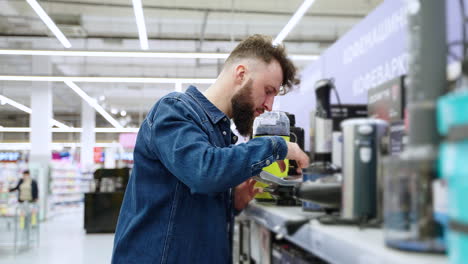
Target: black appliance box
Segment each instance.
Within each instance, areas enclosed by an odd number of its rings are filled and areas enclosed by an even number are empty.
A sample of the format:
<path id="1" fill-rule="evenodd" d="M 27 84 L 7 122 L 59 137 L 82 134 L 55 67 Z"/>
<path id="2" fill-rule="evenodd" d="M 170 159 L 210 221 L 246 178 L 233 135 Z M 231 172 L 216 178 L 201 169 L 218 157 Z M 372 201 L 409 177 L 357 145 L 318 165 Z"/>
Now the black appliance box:
<path id="1" fill-rule="evenodd" d="M 367 109 L 367 105 L 361 104 L 344 104 L 340 105 L 336 104 L 332 104 L 334 105 L 331 105 L 331 114 L 333 125 L 333 131 L 341 131 L 341 127 L 340 126 L 341 122 L 345 120 L 345 119 L 354 118 L 367 117 L 368 115 Z"/>
<path id="2" fill-rule="evenodd" d="M 386 82 L 368 91 L 368 109 L 369 117 L 377 118 L 385 120 L 391 123 L 400 121 L 404 119 L 405 105 L 405 76 L 401 76 Z"/>
<path id="3" fill-rule="evenodd" d="M 405 100 L 406 80 L 405 76 L 400 76 L 392 80 L 386 82 L 368 91 L 368 107 L 369 117 L 379 118 L 388 121 L 390 125 L 389 153 L 392 155 L 399 155 L 404 149 L 407 142 L 407 133 L 405 123 L 406 99 Z"/>
<path id="4" fill-rule="evenodd" d="M 116 227 L 122 201 L 124 196 L 124 192 L 111 192 L 107 193 L 85 193 L 85 210 L 84 227 L 87 233 L 114 233 Z"/>
<path id="5" fill-rule="evenodd" d="M 94 172 L 94 178 L 96 185 L 96 191 L 87 193 L 85 195 L 84 227 L 87 233 L 114 233 L 115 231 L 118 218 L 125 191 L 130 174 L 130 168 L 122 168 L 118 169 L 99 169 Z"/>

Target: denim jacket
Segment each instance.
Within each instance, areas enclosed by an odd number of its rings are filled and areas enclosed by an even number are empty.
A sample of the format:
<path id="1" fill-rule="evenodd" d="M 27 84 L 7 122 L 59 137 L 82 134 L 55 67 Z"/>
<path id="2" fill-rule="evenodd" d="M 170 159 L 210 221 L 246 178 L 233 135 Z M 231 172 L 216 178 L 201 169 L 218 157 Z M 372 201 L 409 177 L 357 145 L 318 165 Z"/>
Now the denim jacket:
<path id="1" fill-rule="evenodd" d="M 150 111 L 142 124 L 138 134 L 134 154 L 134 167 L 125 194 L 119 217 L 114 240 L 112 263 L 126 263 L 231 263 L 231 234 L 234 212 L 232 188 L 260 172 L 262 168 L 277 160 L 284 159 L 287 153 L 286 142 L 280 137 L 263 137 L 253 139 L 246 143 L 233 145 L 233 136 L 230 130 L 230 120 L 200 92 L 192 86 L 184 93 L 172 93 L 160 99 Z"/>

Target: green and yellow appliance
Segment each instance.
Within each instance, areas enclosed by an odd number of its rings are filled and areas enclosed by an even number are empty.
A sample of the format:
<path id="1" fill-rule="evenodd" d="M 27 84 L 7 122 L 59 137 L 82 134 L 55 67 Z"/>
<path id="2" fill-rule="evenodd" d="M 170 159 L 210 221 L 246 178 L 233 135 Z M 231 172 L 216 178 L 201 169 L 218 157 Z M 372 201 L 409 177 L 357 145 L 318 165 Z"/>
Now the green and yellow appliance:
<path id="1" fill-rule="evenodd" d="M 261 115 L 254 120 L 253 137 L 272 136 L 279 136 L 283 137 L 286 141 L 290 142 L 290 123 L 288 118 L 285 112 L 277 111 L 273 111 L 271 112 L 267 112 Z M 279 178 L 284 178 L 288 176 L 289 160 L 284 160 L 286 166 L 284 171 L 281 171 L 280 167 L 278 162 L 274 162 L 270 165 L 264 168 L 263 170 L 270 173 Z M 270 193 L 265 192 L 263 193 L 257 194 L 255 198 L 259 201 L 276 201 Z M 269 186 L 263 183 L 257 182 L 255 187 L 259 187 L 263 188 Z"/>

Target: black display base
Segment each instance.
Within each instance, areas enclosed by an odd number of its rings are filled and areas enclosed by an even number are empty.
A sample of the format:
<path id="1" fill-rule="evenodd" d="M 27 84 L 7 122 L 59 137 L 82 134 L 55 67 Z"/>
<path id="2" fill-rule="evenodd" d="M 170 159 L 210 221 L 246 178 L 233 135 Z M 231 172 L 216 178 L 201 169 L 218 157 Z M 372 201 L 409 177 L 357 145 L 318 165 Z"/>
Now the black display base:
<path id="1" fill-rule="evenodd" d="M 358 226 L 362 228 L 381 228 L 381 221 L 376 219 L 372 219 L 370 220 L 366 218 L 356 219 L 342 219 L 339 213 L 332 213 L 334 214 L 329 214 L 318 217 L 317 219 L 321 224 L 328 225 L 353 225 Z"/>
<path id="2" fill-rule="evenodd" d="M 114 233 L 115 231 L 122 201 L 124 196 L 124 192 L 111 192 L 107 193 L 85 193 L 85 204 L 84 227 L 87 233 Z"/>
<path id="3" fill-rule="evenodd" d="M 255 199 L 257 202 L 269 204 L 281 206 L 302 206 L 302 204 L 301 202 L 294 199 L 271 199 L 259 198 L 255 198 Z"/>

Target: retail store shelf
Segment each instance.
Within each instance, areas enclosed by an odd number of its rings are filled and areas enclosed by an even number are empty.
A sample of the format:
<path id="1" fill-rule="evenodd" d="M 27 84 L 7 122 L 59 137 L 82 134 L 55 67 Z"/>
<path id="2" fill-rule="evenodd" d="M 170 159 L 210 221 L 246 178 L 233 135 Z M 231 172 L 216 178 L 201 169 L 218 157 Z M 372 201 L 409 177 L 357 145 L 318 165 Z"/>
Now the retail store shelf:
<path id="1" fill-rule="evenodd" d="M 82 180 L 95 180 L 92 178 L 88 177 L 72 176 L 52 176 L 52 179 L 65 179 Z"/>
<path id="2" fill-rule="evenodd" d="M 316 220 L 312 220 L 307 224 L 303 226 L 292 236 L 287 236 L 283 226 L 285 221 L 292 220 L 298 220 L 318 215 L 318 213 L 311 213 L 303 212 L 300 207 L 290 207 L 267 205 L 252 202 L 244 211 L 244 215 L 263 225 L 275 233 L 282 235 L 290 241 L 310 252 L 333 264 L 346 264 L 350 263 L 367 264 L 441 264 L 447 262 L 447 257 L 440 255 L 404 252 L 395 250 L 388 248 L 384 245 L 384 237 L 383 230 L 374 228 L 362 229 L 358 227 L 322 225 Z"/>
<path id="3" fill-rule="evenodd" d="M 61 195 L 78 194 L 83 194 L 88 191 L 86 190 L 73 190 L 69 191 L 53 191 L 52 194 L 57 195 Z"/>
<path id="4" fill-rule="evenodd" d="M 73 209 L 77 206 L 83 206 L 84 194 L 90 190 L 91 184 L 94 184 L 94 180 L 93 175 L 88 172 L 82 173 L 77 165 L 70 161 L 63 160 L 61 161 L 56 161 L 52 162 L 52 166 L 50 186 L 50 195 L 49 197 L 50 213 L 54 214 L 69 209 Z"/>
<path id="5" fill-rule="evenodd" d="M 82 203 L 83 201 L 83 199 L 78 199 L 80 200 L 68 201 L 55 202 L 52 204 L 57 205 L 64 205 L 71 204 Z"/>

